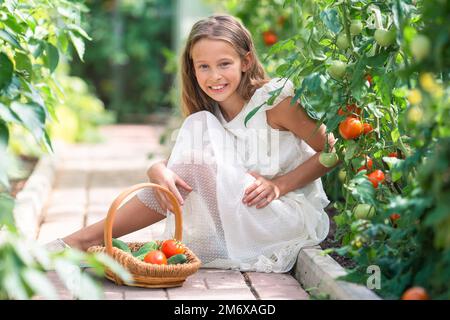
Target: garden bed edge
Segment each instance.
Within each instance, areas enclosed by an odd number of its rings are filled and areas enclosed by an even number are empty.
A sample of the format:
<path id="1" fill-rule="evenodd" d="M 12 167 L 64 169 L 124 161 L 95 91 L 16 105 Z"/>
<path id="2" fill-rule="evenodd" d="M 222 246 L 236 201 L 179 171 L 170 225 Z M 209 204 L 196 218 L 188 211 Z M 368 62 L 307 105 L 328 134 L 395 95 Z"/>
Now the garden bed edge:
<path id="1" fill-rule="evenodd" d="M 328 298 L 338 300 L 382 300 L 379 296 L 367 287 L 353 283 L 335 279 L 346 274 L 345 269 L 328 254 L 323 254 L 323 250 L 318 246 L 301 249 L 298 256 L 294 272 L 294 276 L 305 289 L 311 289 L 313 295 L 317 292 L 328 296 Z"/>

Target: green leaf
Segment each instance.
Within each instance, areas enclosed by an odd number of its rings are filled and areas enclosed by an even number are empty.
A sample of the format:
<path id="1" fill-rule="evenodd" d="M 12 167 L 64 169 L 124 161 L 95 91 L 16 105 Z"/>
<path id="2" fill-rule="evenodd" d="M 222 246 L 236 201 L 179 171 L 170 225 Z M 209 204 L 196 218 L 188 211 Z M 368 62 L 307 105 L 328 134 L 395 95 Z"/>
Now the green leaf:
<path id="1" fill-rule="evenodd" d="M 256 113 L 260 108 L 266 104 L 265 101 L 264 103 L 257 107 L 256 107 L 248 113 L 246 117 L 245 118 L 244 123 L 245 127 L 247 123 Z"/>
<path id="2" fill-rule="evenodd" d="M 83 37 L 91 41 L 92 39 L 87 33 L 86 31 L 79 26 L 75 24 L 70 24 L 66 26 L 72 31 L 76 32 Z"/>
<path id="3" fill-rule="evenodd" d="M 27 285 L 36 293 L 44 298 L 49 299 L 55 300 L 58 298 L 57 293 L 50 280 L 42 273 L 34 269 L 28 268 L 22 272 L 22 276 Z"/>
<path id="4" fill-rule="evenodd" d="M 322 91 L 322 79 L 320 73 L 316 72 L 306 77 L 305 78 L 302 83 L 302 86 L 304 86 L 306 90 L 310 91 L 312 93 L 316 93 L 316 94 Z"/>
<path id="5" fill-rule="evenodd" d="M 375 194 L 375 190 L 372 184 L 364 173 L 365 172 L 361 171 L 351 179 L 347 188 L 351 193 L 354 199 L 362 203 L 372 204 L 370 205 L 376 206 Z"/>
<path id="6" fill-rule="evenodd" d="M 8 265 L 7 270 L 4 275 L 3 286 L 7 293 L 9 298 L 19 300 L 25 300 L 29 298 L 27 291 L 15 268 Z"/>
<path id="7" fill-rule="evenodd" d="M 11 108 L 21 121 L 24 126 L 29 130 L 38 142 L 39 142 L 42 137 L 44 133 L 44 128 L 46 117 L 44 108 L 38 104 L 34 103 L 23 104 L 18 102 L 14 102 L 11 104 Z"/>
<path id="8" fill-rule="evenodd" d="M 6 123 L 0 119 L 0 152 L 6 152 L 6 149 L 8 145 L 9 139 L 9 131 Z"/>
<path id="9" fill-rule="evenodd" d="M 352 159 L 359 149 L 359 144 L 352 140 L 351 139 L 348 143 L 348 145 L 345 152 L 345 156 L 344 158 L 345 162 L 347 162 Z"/>
<path id="10" fill-rule="evenodd" d="M 381 95 L 382 101 L 384 105 L 391 105 L 392 91 L 396 81 L 396 77 L 394 73 L 392 72 L 387 72 L 389 73 L 380 74 L 380 80 L 382 81 L 377 81 L 377 85 L 379 89 Z"/>
<path id="11" fill-rule="evenodd" d="M 46 130 L 44 132 L 44 140 L 43 142 L 46 149 L 48 151 L 52 153 L 54 153 L 54 151 L 51 140 Z"/>
<path id="12" fill-rule="evenodd" d="M 7 86 L 11 81 L 14 69 L 13 64 L 5 53 L 1 52 L 3 53 L 0 53 L 0 90 Z"/>
<path id="13" fill-rule="evenodd" d="M 85 46 L 84 42 L 81 37 L 77 36 L 72 32 L 69 31 L 69 36 L 73 45 L 75 48 L 80 60 L 84 62 L 83 58 L 85 51 Z"/>
<path id="14" fill-rule="evenodd" d="M 290 63 L 286 63 L 281 65 L 276 69 L 276 74 L 280 76 L 283 76 L 286 72 L 290 68 L 292 64 Z"/>
<path id="15" fill-rule="evenodd" d="M 377 106 L 375 103 L 371 103 L 367 104 L 367 107 L 372 114 L 377 118 L 382 118 L 384 116 L 382 112 Z"/>
<path id="16" fill-rule="evenodd" d="M 100 299 L 102 296 L 102 290 L 92 280 L 88 275 L 83 273 L 81 269 L 75 264 L 63 258 L 58 258 L 55 262 L 55 269 L 59 277 L 62 281 L 67 289 L 77 298 L 82 299 Z"/>
<path id="17" fill-rule="evenodd" d="M 50 43 L 46 43 L 45 48 L 44 62 L 46 66 L 50 71 L 52 74 L 58 65 L 59 61 L 59 53 L 57 48 L 51 44 Z"/>
<path id="18" fill-rule="evenodd" d="M 395 129 L 391 131 L 391 137 L 394 143 L 396 143 L 398 140 L 400 136 L 400 131 L 399 133 L 398 127 L 395 127 Z M 393 123 L 392 125 L 394 125 Z"/>
<path id="19" fill-rule="evenodd" d="M 296 47 L 294 39 L 289 39 L 287 40 L 281 41 L 274 44 L 270 49 L 268 53 L 266 58 L 267 58 L 281 51 L 288 50 L 288 51 L 293 49 Z"/>
<path id="20" fill-rule="evenodd" d="M 101 262 L 114 273 L 118 275 L 125 283 L 133 283 L 133 278 L 129 271 L 127 270 L 120 264 L 108 255 L 107 255 L 103 253 L 96 253 L 95 256 L 97 260 Z"/>
<path id="21" fill-rule="evenodd" d="M 28 56 L 25 54 L 18 52 L 17 51 L 14 58 L 16 66 L 16 70 L 22 74 L 25 79 L 29 81 L 31 80 L 32 72 L 32 64 Z"/>
<path id="22" fill-rule="evenodd" d="M 351 88 L 353 94 L 356 99 L 360 100 L 362 95 L 363 89 L 362 87 L 365 87 L 365 79 L 364 75 L 365 75 L 366 64 L 366 60 L 367 59 L 363 58 L 358 61 L 354 67 L 352 75 L 351 84 L 350 88 Z"/>
<path id="23" fill-rule="evenodd" d="M 12 45 L 13 47 L 18 49 L 23 50 L 16 38 L 4 29 L 0 29 L 0 39 L 1 39 Z"/>
<path id="24" fill-rule="evenodd" d="M 4 225 L 14 230 L 15 226 L 13 214 L 14 204 L 15 206 L 14 198 L 6 194 L 2 193 L 0 193 L 0 226 Z"/>
<path id="25" fill-rule="evenodd" d="M 322 11 L 320 14 L 320 18 L 321 18 L 323 22 L 329 30 L 336 34 L 339 33 L 342 28 L 339 18 L 339 14 L 337 10 L 335 9 L 329 9 Z"/>

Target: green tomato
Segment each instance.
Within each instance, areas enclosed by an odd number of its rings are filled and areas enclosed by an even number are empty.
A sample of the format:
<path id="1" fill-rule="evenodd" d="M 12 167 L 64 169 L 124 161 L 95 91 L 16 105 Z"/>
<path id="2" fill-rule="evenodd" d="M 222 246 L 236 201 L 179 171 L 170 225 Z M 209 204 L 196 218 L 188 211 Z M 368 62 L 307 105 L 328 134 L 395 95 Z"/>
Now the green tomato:
<path id="1" fill-rule="evenodd" d="M 341 169 L 338 174 L 338 177 L 341 182 L 344 183 L 347 175 L 346 171 L 343 169 Z"/>
<path id="2" fill-rule="evenodd" d="M 331 153 L 327 153 L 321 152 L 320 156 L 319 157 L 319 162 L 324 166 L 328 168 L 333 167 L 337 163 L 339 159 L 337 154 L 333 152 Z"/>
<path id="3" fill-rule="evenodd" d="M 336 42 L 337 47 L 341 50 L 345 50 L 350 47 L 350 42 L 346 34 L 344 33 L 342 33 L 338 35 Z"/>
<path id="4" fill-rule="evenodd" d="M 377 43 L 381 46 L 387 47 L 394 43 L 396 35 L 395 30 L 391 30 L 377 29 L 374 34 L 374 37 Z"/>
<path id="5" fill-rule="evenodd" d="M 351 35 L 358 35 L 362 32 L 363 26 L 361 21 L 359 20 L 352 20 L 352 22 L 350 26 L 350 31 Z"/>
<path id="6" fill-rule="evenodd" d="M 353 212 L 355 217 L 359 219 L 364 219 L 371 218 L 375 215 L 375 211 L 374 207 L 368 204 L 359 204 L 354 208 Z"/>
<path id="7" fill-rule="evenodd" d="M 425 58 L 429 55 L 431 48 L 431 43 L 427 36 L 423 35 L 418 35 L 413 38 L 413 39 L 410 46 L 411 52 L 415 59 L 419 61 L 423 60 Z"/>
<path id="8" fill-rule="evenodd" d="M 336 79 L 340 79 L 344 76 L 346 69 L 347 65 L 343 62 L 341 61 L 335 60 L 333 61 L 332 61 L 330 66 L 328 69 L 329 74 L 334 78 Z"/>

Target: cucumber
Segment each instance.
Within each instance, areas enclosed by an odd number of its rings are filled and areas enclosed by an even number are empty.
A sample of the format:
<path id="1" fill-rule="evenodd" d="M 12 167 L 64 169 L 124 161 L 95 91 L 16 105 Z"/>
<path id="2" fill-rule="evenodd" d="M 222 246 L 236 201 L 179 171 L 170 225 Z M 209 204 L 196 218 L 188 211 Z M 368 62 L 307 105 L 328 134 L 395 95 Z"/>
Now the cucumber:
<path id="1" fill-rule="evenodd" d="M 186 263 L 187 261 L 187 256 L 184 254 L 177 254 L 172 256 L 167 260 L 168 265 L 169 264 L 179 264 Z"/>
<path id="2" fill-rule="evenodd" d="M 125 252 L 130 253 L 131 253 L 131 251 L 127 244 L 124 242 L 118 239 L 113 238 L 112 241 L 113 248 L 114 247 L 116 247 L 120 249 Z"/>
<path id="3" fill-rule="evenodd" d="M 146 255 L 151 251 L 158 250 L 159 248 L 158 244 L 154 241 L 152 241 L 145 244 L 138 250 L 134 252 L 132 252 L 132 255 L 140 260 L 143 260 Z"/>

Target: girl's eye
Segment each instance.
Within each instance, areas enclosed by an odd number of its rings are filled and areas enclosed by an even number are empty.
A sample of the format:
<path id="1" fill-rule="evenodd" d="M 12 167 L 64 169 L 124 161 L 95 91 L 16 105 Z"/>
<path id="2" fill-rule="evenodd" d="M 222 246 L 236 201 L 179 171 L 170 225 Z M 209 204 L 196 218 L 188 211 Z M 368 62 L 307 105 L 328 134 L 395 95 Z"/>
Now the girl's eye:
<path id="1" fill-rule="evenodd" d="M 225 67 L 229 65 L 230 63 L 229 62 L 225 62 L 220 65 L 223 67 Z"/>
<path id="2" fill-rule="evenodd" d="M 209 66 L 205 65 L 201 65 L 200 64 L 199 69 L 205 69 Z"/>

